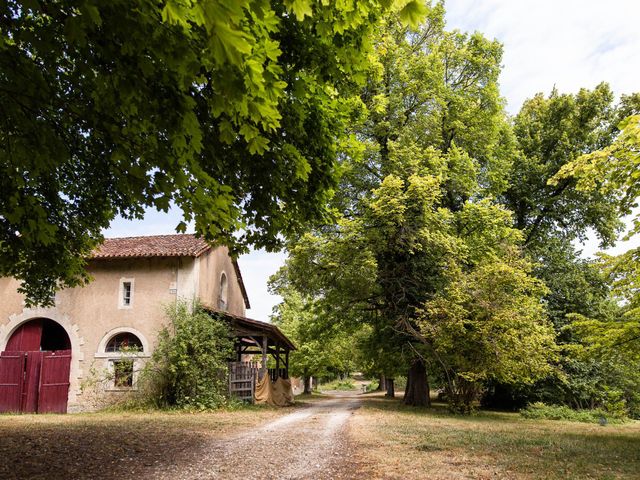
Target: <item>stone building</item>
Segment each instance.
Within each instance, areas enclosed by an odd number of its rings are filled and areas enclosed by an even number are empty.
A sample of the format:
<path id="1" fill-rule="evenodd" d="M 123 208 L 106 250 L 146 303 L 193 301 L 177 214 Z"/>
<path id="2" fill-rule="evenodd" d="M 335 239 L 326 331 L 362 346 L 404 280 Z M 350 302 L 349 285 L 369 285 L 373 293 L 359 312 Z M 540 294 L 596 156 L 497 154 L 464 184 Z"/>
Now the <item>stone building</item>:
<path id="1" fill-rule="evenodd" d="M 17 292 L 18 282 L 11 278 L 0 278 L 0 410 L 45 412 L 76 411 L 89 407 L 89 396 L 80 388 L 93 371 L 112 372 L 104 389 L 112 395 L 135 388 L 137 368 L 151 355 L 158 333 L 166 322 L 164 306 L 179 299 L 190 301 L 196 299 L 216 310 L 227 312 L 234 318 L 243 319 L 249 302 L 237 262 L 230 257 L 225 247 L 212 248 L 204 241 L 192 235 L 164 235 L 107 239 L 88 262 L 88 270 L 93 279 L 87 286 L 62 290 L 56 294 L 54 308 L 26 308 L 22 295 Z M 276 331 L 275 327 L 263 323 L 264 331 Z"/>

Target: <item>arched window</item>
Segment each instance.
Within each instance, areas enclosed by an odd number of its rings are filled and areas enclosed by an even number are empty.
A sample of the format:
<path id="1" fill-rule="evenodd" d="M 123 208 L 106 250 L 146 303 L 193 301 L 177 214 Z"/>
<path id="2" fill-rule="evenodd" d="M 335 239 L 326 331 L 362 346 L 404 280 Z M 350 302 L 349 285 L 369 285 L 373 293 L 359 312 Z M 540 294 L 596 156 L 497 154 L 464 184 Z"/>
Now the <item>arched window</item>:
<path id="1" fill-rule="evenodd" d="M 226 273 L 222 272 L 220 280 L 220 289 L 218 305 L 219 309 L 226 311 L 228 304 L 227 305 L 228 297 L 228 282 Z"/>
<path id="2" fill-rule="evenodd" d="M 117 353 L 121 355 L 120 358 L 110 360 L 113 377 L 113 388 L 118 389 L 129 389 L 134 387 L 135 363 L 134 358 L 129 358 L 128 353 L 143 352 L 143 346 L 141 340 L 134 334 L 130 332 L 121 332 L 110 338 L 105 347 L 105 352 L 110 353 Z"/>
<path id="3" fill-rule="evenodd" d="M 141 352 L 143 349 L 142 343 L 138 337 L 132 333 L 128 332 L 123 332 L 115 335 L 108 341 L 104 352 Z"/>

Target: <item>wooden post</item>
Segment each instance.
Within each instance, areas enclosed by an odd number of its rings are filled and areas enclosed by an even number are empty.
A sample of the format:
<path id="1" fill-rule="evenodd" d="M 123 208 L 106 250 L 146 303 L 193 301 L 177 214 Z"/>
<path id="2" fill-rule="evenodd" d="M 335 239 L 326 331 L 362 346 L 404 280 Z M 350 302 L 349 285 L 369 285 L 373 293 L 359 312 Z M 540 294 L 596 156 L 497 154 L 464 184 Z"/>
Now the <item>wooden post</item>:
<path id="1" fill-rule="evenodd" d="M 267 371 L 267 356 L 268 340 L 266 336 L 262 336 L 262 360 L 261 367 L 262 377 Z"/>
<path id="2" fill-rule="evenodd" d="M 275 353 L 276 351 L 276 375 L 279 376 L 280 376 L 280 358 L 279 343 L 277 343 Z"/>
<path id="3" fill-rule="evenodd" d="M 285 370 L 286 378 L 289 378 L 288 370 L 289 368 L 289 351 L 287 348 L 285 356 Z"/>

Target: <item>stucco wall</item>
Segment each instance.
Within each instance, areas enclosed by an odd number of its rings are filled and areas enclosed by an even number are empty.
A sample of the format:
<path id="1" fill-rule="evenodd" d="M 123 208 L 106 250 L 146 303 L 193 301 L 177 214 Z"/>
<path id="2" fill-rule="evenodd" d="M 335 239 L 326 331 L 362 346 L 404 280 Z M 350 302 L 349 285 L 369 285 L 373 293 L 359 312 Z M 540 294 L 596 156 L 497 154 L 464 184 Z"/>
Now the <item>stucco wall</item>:
<path id="1" fill-rule="evenodd" d="M 220 280 L 223 272 L 227 275 L 228 285 L 228 304 L 227 311 L 232 314 L 245 316 L 245 305 L 243 296 L 233 264 L 226 247 L 219 247 L 200 257 L 199 296 L 202 301 L 217 308 L 220 291 Z"/>
<path id="2" fill-rule="evenodd" d="M 190 301 L 199 293 L 204 301 L 213 305 L 217 304 L 220 273 L 224 270 L 229 278 L 229 311 L 238 314 L 244 314 L 244 303 L 232 263 L 224 250 L 219 249 L 198 259 L 188 257 L 96 260 L 90 263 L 88 269 L 94 280 L 86 286 L 60 291 L 56 296 L 56 307 L 43 309 L 25 309 L 22 295 L 17 293 L 18 282 L 9 278 L 0 278 L 0 352 L 4 347 L 14 330 L 29 319 L 44 317 L 53 319 L 64 327 L 72 343 L 71 385 L 69 395 L 69 411 L 87 408 L 94 399 L 89 390 L 81 394 L 81 383 L 89 378 L 91 370 L 102 372 L 109 364 L 109 355 L 105 355 L 103 351 L 106 340 L 116 333 L 125 330 L 131 331 L 140 337 L 146 348 L 138 362 L 139 366 L 151 352 L 156 342 L 157 335 L 166 320 L 162 307 L 174 301 L 180 297 Z M 133 282 L 133 294 L 130 308 L 123 308 L 120 301 L 121 295 L 120 286 L 123 279 Z"/>

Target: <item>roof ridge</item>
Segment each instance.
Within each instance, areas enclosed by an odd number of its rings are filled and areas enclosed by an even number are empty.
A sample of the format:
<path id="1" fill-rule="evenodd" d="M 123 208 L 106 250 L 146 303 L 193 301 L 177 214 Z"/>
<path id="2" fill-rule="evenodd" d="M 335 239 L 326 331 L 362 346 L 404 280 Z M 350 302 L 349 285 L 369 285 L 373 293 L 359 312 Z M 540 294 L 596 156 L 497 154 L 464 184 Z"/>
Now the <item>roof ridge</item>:
<path id="1" fill-rule="evenodd" d="M 193 237 L 197 239 L 202 239 L 202 237 L 196 237 L 196 233 L 174 233 L 172 234 L 164 234 L 142 235 L 129 236 L 119 237 L 104 237 L 104 241 L 105 240 L 132 239 L 141 238 L 166 237 L 185 237 L 189 236 Z"/>
<path id="2" fill-rule="evenodd" d="M 198 257 L 213 248 L 204 238 L 198 237 L 193 234 L 173 234 L 169 235 L 143 235 L 139 236 L 106 238 L 92 253 L 92 258 L 161 257 L 170 257 L 183 256 Z"/>

